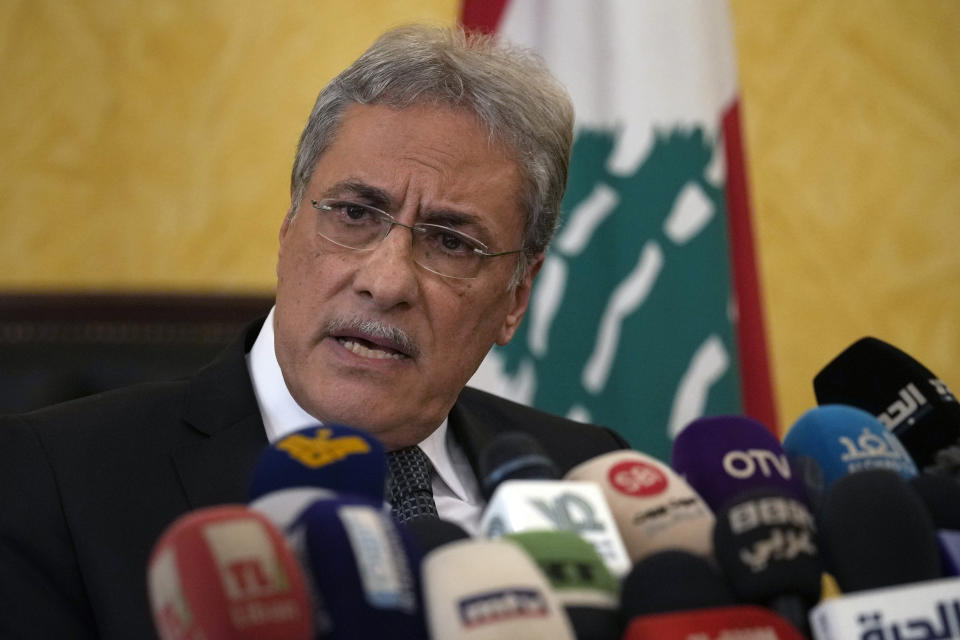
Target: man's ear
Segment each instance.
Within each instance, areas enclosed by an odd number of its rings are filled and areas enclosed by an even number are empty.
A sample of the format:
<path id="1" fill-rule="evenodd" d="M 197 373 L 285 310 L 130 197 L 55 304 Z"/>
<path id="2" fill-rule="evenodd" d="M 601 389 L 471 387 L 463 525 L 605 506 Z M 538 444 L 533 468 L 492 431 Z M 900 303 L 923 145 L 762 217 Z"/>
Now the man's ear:
<path id="1" fill-rule="evenodd" d="M 297 211 L 294 204 L 292 203 L 281 225 L 279 232 L 279 241 L 282 247 L 286 234 L 292 224 Z"/>
<path id="2" fill-rule="evenodd" d="M 291 207 L 284 218 L 279 231 L 278 238 L 279 242 L 278 249 L 278 258 L 276 267 L 278 278 L 279 276 L 280 260 L 283 255 L 286 237 L 294 221 L 296 211 L 292 204 Z"/>
<path id="3" fill-rule="evenodd" d="M 497 338 L 496 343 L 501 346 L 506 345 L 512 338 L 518 328 L 523 317 L 528 307 L 533 281 L 542 266 L 544 259 L 544 254 L 540 253 L 532 260 L 528 266 L 523 280 L 508 293 L 511 297 L 511 306 L 505 318 Z"/>

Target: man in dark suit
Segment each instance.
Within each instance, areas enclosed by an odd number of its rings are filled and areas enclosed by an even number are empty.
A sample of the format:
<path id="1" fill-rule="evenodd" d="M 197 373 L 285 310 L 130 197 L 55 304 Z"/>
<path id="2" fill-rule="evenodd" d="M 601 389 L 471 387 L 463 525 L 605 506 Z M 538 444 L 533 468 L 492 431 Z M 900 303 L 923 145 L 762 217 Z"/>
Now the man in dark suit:
<path id="1" fill-rule="evenodd" d="M 557 221 L 572 140 L 572 108 L 562 88 L 533 58 L 456 31 L 411 27 L 390 32 L 321 92 L 299 144 L 292 178 L 291 206 L 281 226 L 276 305 L 264 323 L 253 326 L 213 363 L 189 379 L 128 388 L 0 421 L 0 637 L 139 638 L 154 635 L 146 600 L 145 570 L 152 544 L 170 522 L 191 509 L 244 500 L 251 470 L 264 445 L 296 429 L 321 420 L 355 425 L 378 437 L 390 451 L 416 447 L 427 452 L 439 514 L 473 528 L 484 505 L 477 488 L 477 455 L 498 431 L 523 430 L 537 438 L 562 470 L 627 443 L 611 431 L 555 417 L 464 387 L 493 343 L 509 342 L 526 311 L 532 284 Z"/>

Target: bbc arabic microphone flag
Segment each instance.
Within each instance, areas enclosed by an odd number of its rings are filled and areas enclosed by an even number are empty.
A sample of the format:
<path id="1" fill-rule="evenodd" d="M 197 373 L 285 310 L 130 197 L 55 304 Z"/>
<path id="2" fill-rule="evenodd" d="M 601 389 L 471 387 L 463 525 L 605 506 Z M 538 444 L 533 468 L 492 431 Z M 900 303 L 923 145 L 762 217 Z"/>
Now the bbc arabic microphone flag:
<path id="1" fill-rule="evenodd" d="M 562 223 L 537 280 L 525 322 L 509 346 L 493 349 L 470 384 L 554 413 L 614 427 L 636 448 L 667 461 L 672 436 L 700 415 L 744 413 L 776 429 L 743 165 L 734 52 L 727 2 L 715 0 L 593 0 L 589 2 L 549 2 L 545 0 L 464 0 L 461 17 L 466 27 L 496 32 L 499 38 L 537 51 L 569 90 L 577 111 L 576 132 Z"/>

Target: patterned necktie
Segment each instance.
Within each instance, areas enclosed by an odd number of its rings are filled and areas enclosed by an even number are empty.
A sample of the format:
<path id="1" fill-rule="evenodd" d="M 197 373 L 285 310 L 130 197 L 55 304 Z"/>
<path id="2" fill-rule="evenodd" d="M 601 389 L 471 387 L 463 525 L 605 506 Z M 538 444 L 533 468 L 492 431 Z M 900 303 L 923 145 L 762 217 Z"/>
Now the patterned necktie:
<path id="1" fill-rule="evenodd" d="M 417 516 L 438 516 L 432 493 L 431 478 L 432 467 L 427 457 L 417 445 L 387 453 L 389 472 L 388 494 L 395 518 L 402 523 Z"/>

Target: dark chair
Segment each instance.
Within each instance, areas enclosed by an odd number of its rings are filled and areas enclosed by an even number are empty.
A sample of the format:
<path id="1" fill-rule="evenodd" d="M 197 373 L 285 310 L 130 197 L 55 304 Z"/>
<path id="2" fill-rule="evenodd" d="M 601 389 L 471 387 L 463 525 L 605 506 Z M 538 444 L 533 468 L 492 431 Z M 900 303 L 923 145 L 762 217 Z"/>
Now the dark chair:
<path id="1" fill-rule="evenodd" d="M 273 296 L 182 295 L 150 294 L 0 294 L 0 414 L 21 412 L 132 383 L 176 378 L 191 373 L 212 359 L 250 320 L 266 314 L 273 302 Z"/>

